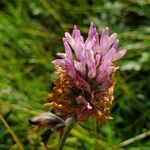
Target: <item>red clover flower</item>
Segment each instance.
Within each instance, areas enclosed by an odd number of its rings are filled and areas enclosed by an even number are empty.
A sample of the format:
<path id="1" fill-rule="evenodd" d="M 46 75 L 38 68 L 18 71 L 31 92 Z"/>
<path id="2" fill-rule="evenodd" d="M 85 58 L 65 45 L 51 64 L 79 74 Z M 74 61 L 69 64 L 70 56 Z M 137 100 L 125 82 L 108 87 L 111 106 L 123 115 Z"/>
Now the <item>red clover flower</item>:
<path id="1" fill-rule="evenodd" d="M 109 28 L 105 27 L 102 31 L 101 35 L 98 34 L 96 27 L 91 23 L 89 30 L 87 39 L 85 41 L 79 30 L 75 25 L 71 35 L 67 31 L 63 40 L 63 42 L 65 53 L 57 53 L 60 58 L 51 62 L 56 66 L 57 72 L 57 77 L 55 82 L 55 86 L 52 93 L 48 95 L 52 102 L 44 104 L 47 106 L 52 106 L 56 110 L 60 112 L 62 116 L 66 117 L 73 117 L 77 121 L 85 121 L 91 116 L 97 119 L 100 125 L 106 120 L 111 119 L 109 114 L 109 110 L 113 100 L 113 96 L 114 86 L 113 76 L 118 68 L 114 63 L 114 62 L 123 57 L 127 50 L 118 50 L 119 41 L 116 32 L 109 36 Z"/>

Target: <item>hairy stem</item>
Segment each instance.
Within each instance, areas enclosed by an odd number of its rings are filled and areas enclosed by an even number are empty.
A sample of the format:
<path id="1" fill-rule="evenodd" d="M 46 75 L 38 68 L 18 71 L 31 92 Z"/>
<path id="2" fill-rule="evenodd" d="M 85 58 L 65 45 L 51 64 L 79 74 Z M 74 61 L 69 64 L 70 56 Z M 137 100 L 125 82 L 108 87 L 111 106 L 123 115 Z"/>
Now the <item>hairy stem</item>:
<path id="1" fill-rule="evenodd" d="M 67 139 L 67 138 L 69 135 L 69 134 L 75 123 L 76 122 L 74 118 L 73 119 L 72 117 L 68 119 L 66 127 L 64 131 L 64 133 L 63 133 L 58 145 L 57 150 L 63 150 L 63 148 Z"/>

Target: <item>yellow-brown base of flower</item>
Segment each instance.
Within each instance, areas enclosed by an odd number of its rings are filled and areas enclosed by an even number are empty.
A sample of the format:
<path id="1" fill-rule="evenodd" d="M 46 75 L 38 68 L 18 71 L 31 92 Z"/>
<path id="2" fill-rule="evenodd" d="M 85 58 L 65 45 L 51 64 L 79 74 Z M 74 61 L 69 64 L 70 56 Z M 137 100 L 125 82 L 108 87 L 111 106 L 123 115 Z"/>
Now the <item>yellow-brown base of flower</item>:
<path id="1" fill-rule="evenodd" d="M 57 110 L 61 112 L 62 116 L 64 116 L 68 117 L 72 116 L 78 121 L 83 121 L 87 120 L 90 116 L 92 116 L 97 119 L 100 125 L 106 120 L 111 119 L 112 119 L 109 114 L 109 109 L 112 103 L 113 99 L 113 86 L 106 91 L 104 91 L 92 89 L 92 92 L 88 93 L 84 89 L 77 87 L 77 81 L 74 80 L 59 70 L 54 89 L 53 93 L 49 94 L 48 97 L 51 101 L 50 103 L 46 103 L 44 106 L 48 107 L 52 107 Z M 85 101 L 81 100 L 84 98 L 89 106 L 85 106 Z"/>

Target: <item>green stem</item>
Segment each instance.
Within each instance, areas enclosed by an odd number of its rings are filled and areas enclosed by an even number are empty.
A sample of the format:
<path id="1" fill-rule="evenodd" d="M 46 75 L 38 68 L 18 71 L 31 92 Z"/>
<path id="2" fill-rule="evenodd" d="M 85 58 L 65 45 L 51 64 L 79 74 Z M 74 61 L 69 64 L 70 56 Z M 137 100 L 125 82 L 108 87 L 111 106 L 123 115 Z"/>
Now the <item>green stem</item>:
<path id="1" fill-rule="evenodd" d="M 69 118 L 65 129 L 63 134 L 60 140 L 58 145 L 57 150 L 63 150 L 63 148 L 65 144 L 67 138 L 69 134 L 75 123 L 76 122 L 74 118 L 70 117 L 72 118 Z"/>
<path id="2" fill-rule="evenodd" d="M 11 135 L 14 140 L 18 145 L 19 150 L 24 150 L 23 146 L 22 145 L 13 131 L 9 126 L 1 114 L 0 115 L 0 120 L 4 125 Z"/>

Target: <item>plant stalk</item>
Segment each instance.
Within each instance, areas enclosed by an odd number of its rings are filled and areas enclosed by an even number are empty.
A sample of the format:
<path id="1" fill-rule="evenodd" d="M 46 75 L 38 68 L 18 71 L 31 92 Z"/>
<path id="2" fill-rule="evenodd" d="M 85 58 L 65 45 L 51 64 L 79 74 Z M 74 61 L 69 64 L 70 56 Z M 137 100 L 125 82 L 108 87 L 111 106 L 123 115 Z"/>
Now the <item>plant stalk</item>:
<path id="1" fill-rule="evenodd" d="M 3 117 L 1 113 L 0 115 L 0 120 L 4 125 L 11 135 L 14 140 L 18 145 L 19 150 L 24 150 L 23 146 L 22 145 L 13 131 L 9 126 Z"/>
<path id="2" fill-rule="evenodd" d="M 76 121 L 73 117 L 72 117 L 68 119 L 66 127 L 63 133 L 61 138 L 60 139 L 57 149 L 58 150 L 63 150 L 63 148 L 67 139 L 67 137 L 68 137 L 70 132 L 74 125 Z"/>

